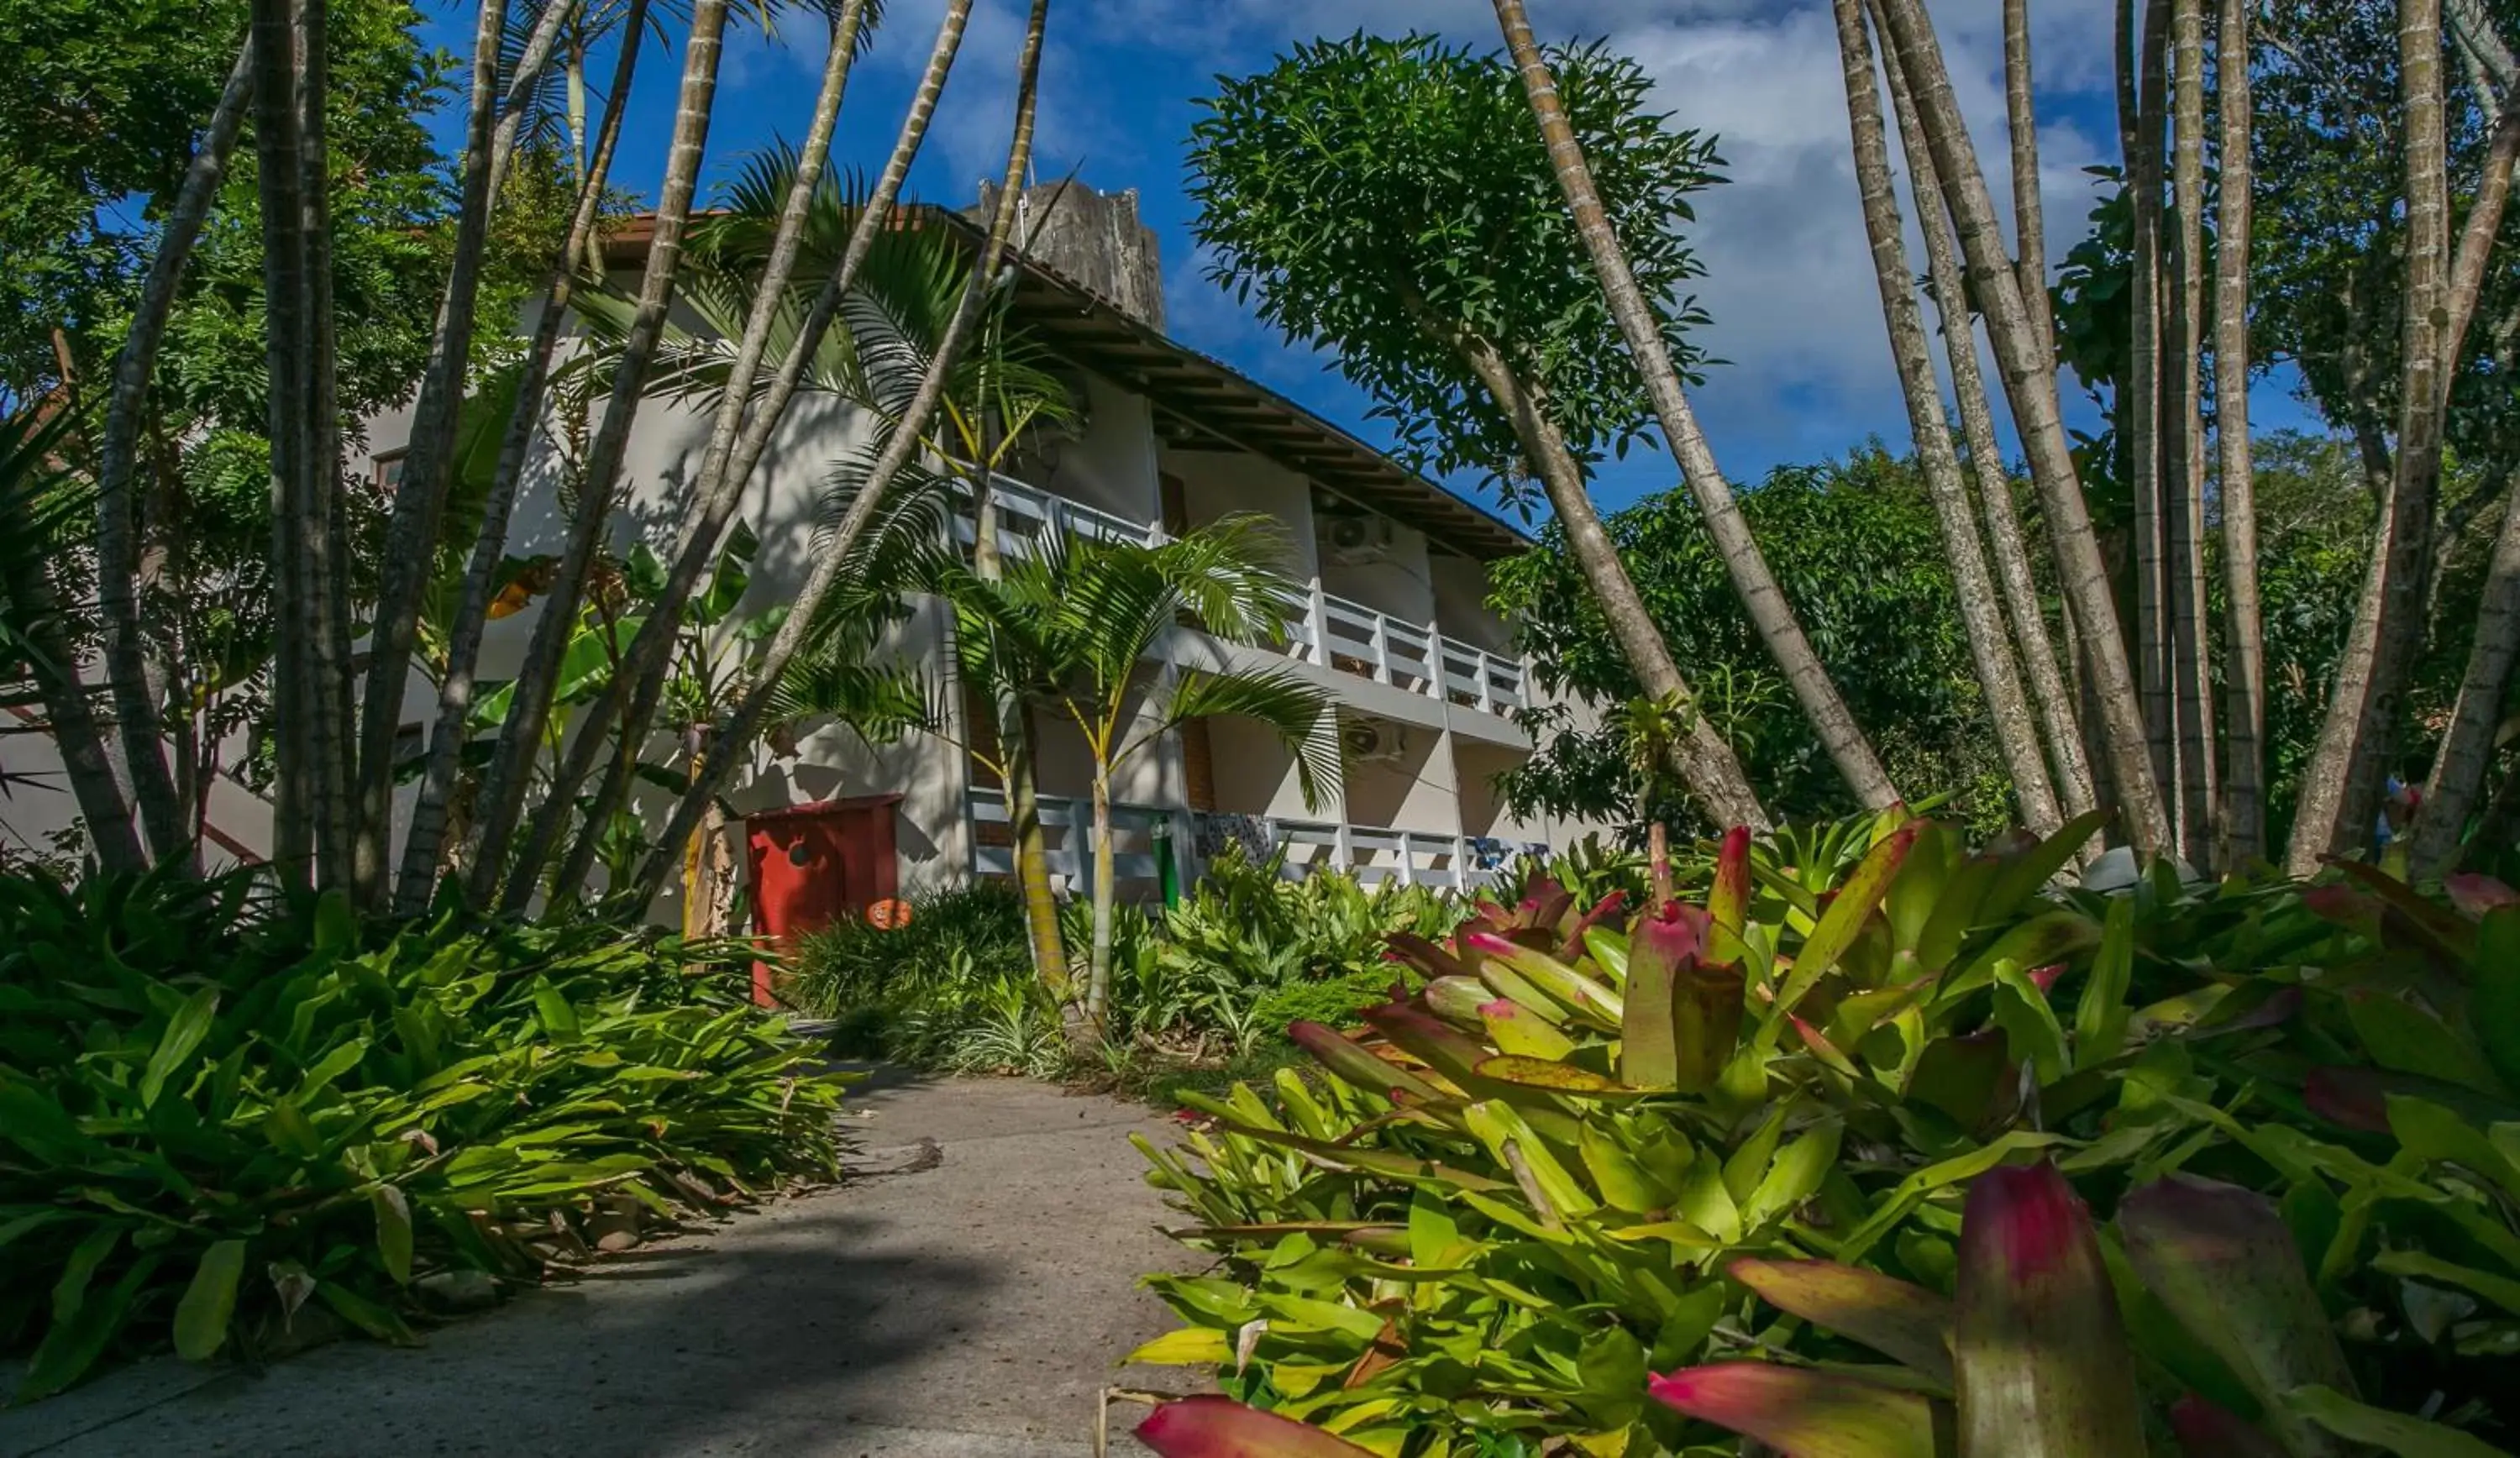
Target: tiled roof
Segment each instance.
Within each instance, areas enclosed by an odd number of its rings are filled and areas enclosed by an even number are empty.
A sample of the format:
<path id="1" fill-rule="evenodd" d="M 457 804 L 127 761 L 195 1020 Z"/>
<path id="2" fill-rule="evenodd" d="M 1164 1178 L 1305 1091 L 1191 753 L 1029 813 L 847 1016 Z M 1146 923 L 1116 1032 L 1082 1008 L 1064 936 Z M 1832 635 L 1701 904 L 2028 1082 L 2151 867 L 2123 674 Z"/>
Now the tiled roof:
<path id="1" fill-rule="evenodd" d="M 1398 464 L 1352 434 L 1224 363 L 1178 341 L 1035 258 L 1021 258 L 1014 301 L 1014 315 L 1060 355 L 1148 398 L 1156 410 L 1158 431 L 1174 446 L 1213 449 L 1219 443 L 1269 459 L 1330 492 L 1425 533 L 1431 541 L 1482 561 L 1513 554 L 1531 546 L 1529 535 L 1508 521 Z M 630 219 L 607 237 L 608 257 L 625 266 L 642 257 L 650 235 L 649 218 Z M 977 246 L 985 234 L 968 218 L 945 209 L 922 206 L 911 211 L 918 224 L 938 220 L 968 245 Z"/>

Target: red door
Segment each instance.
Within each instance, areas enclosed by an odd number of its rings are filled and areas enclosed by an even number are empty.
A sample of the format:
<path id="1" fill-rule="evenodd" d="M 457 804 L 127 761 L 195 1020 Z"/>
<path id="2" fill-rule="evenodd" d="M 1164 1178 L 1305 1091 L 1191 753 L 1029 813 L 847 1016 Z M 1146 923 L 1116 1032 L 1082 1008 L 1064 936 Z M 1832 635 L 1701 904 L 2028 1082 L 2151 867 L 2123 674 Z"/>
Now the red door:
<path id="1" fill-rule="evenodd" d="M 755 931 L 783 951 L 792 951 L 795 937 L 865 913 L 868 907 L 896 896 L 898 879 L 894 824 L 899 793 L 805 804 L 762 813 L 745 817 Z M 753 971 L 753 1000 L 766 1007 L 778 1003 L 770 964 L 756 961 Z"/>

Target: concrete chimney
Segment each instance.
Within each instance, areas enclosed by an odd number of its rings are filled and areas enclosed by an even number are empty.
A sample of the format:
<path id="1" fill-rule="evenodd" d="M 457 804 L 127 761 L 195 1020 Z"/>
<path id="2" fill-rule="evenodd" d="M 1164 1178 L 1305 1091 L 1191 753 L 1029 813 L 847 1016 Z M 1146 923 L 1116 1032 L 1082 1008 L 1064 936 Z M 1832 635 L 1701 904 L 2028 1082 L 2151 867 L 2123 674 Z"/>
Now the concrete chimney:
<path id="1" fill-rule="evenodd" d="M 1032 186 L 1020 196 L 1015 237 L 1032 258 L 1111 303 L 1137 320 L 1161 331 L 1165 322 L 1158 242 L 1153 232 L 1140 221 L 1136 190 L 1104 193 L 1079 183 L 1065 182 Z M 975 217 L 984 224 L 994 208 L 997 184 L 985 182 Z"/>

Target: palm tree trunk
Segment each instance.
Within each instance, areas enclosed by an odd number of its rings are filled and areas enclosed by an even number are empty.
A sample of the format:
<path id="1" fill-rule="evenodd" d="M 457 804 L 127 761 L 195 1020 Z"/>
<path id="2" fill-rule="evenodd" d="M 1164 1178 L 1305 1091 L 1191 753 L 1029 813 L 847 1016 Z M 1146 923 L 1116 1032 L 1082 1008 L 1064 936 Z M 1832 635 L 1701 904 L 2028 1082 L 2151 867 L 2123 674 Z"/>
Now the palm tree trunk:
<path id="1" fill-rule="evenodd" d="M 156 359 L 189 256 L 214 202 L 253 87 L 252 47 L 249 32 L 168 213 L 126 338 L 116 358 L 100 449 L 97 544 L 99 603 L 106 629 L 106 662 L 126 766 L 153 855 L 160 862 L 193 862 L 191 830 L 167 760 L 157 686 L 152 683 L 138 603 L 138 504 L 133 484 L 144 405 Z"/>
<path id="2" fill-rule="evenodd" d="M 1032 156 L 1041 56 L 1049 0 L 1033 0 L 1019 61 L 1015 112 L 1005 171 L 987 236 L 953 315 L 911 400 L 906 404 L 861 488 L 822 548 L 813 571 L 764 653 L 736 708 L 721 717 L 711 738 L 721 745 L 748 745 L 759 727 L 789 662 L 802 644 L 824 600 L 851 561 L 857 544 L 890 491 L 893 481 L 918 452 L 961 353 L 973 333 L 1009 250 L 1017 204 Z M 706 776 L 696 780 L 673 812 L 663 844 L 669 845 L 697 819 L 703 797 L 714 794 L 731 755 Z M 652 856 L 637 876 L 637 889 L 644 891 L 660 884 L 666 866 Z"/>
<path id="3" fill-rule="evenodd" d="M 253 0 L 252 21 L 256 140 L 265 284 L 275 643 L 272 680 L 275 744 L 273 865 L 284 886 L 302 888 L 314 884 L 319 787 L 313 775 L 317 729 L 312 645 L 319 611 L 308 587 L 306 540 L 312 515 L 306 477 L 302 338 L 305 302 L 303 238 L 299 225 L 299 190 L 296 35 L 289 0 Z"/>
<path id="4" fill-rule="evenodd" d="M 2165 117 L 2168 110 L 2167 59 L 2170 0 L 2148 0 L 2138 47 L 2139 76 L 2135 152 L 2124 160 L 2133 232 L 2131 287 L 2132 331 L 2128 374 L 2118 392 L 2115 423 L 2123 439 L 2131 492 L 2136 591 L 2134 638 L 2151 765 L 2157 780 L 2171 791 L 2173 817 L 2183 799 L 2176 750 L 2177 705 L 2173 692 L 2168 513 L 2163 421 L 2161 203 Z"/>
<path id="5" fill-rule="evenodd" d="M 2331 705 L 2308 770 L 2286 862 L 2294 872 L 2307 875 L 2327 854 L 2346 854 L 2367 843 L 2412 641 L 2420 635 L 2446 395 L 2444 328 L 2453 306 L 2446 287 L 2450 252 L 2439 0 L 2401 0 L 2399 36 L 2405 104 L 2406 231 L 2400 428 L 2381 526 Z"/>
<path id="6" fill-rule="evenodd" d="M 2178 729 L 2181 846 L 2191 866 L 2208 866 L 2221 839 L 2216 830 L 2215 736 L 2203 547 L 2204 432 L 2201 404 L 2201 365 L 2205 312 L 2203 262 L 2203 0 L 2175 0 L 2172 22 L 2175 73 L 2173 188 L 2177 228 L 2169 245 L 2177 282 L 2169 300 L 2169 423 L 2174 434 L 2164 444 L 2172 648 Z"/>
<path id="7" fill-rule="evenodd" d="M 479 837 L 468 883 L 468 899 L 478 910 L 495 901 L 547 727 L 560 668 L 590 570 L 606 537 L 615 486 L 646 380 L 671 303 L 693 199 L 712 118 L 728 0 L 695 0 L 677 111 L 638 304 L 614 370 L 611 391 L 592 448 L 566 545 L 515 686 L 514 706 L 497 744 L 476 814 Z M 531 898 L 536 867 L 526 866 L 515 879 L 523 888 L 507 903 L 513 909 Z M 556 786 L 542 820 L 564 818 L 568 795 Z"/>
<path id="8" fill-rule="evenodd" d="M 1092 784 L 1093 852 L 1092 937 L 1085 1014 L 1099 1029 L 1107 1014 L 1116 892 L 1108 771 L 1098 766 Z"/>
<path id="9" fill-rule="evenodd" d="M 629 0 L 607 106 L 591 156 L 584 163 L 567 238 L 554 260 L 498 459 L 453 619 L 428 751 L 396 880 L 394 905 L 399 915 L 416 915 L 427 907 L 439 879 L 462 752 L 470 737 L 474 675 L 495 575 L 503 558 L 517 489 L 540 422 L 554 356 L 576 285 L 576 266 L 582 253 L 601 246 L 597 219 L 642 49 L 649 0 Z"/>
<path id="10" fill-rule="evenodd" d="M 715 429 L 698 486 L 697 517 L 686 517 L 678 536 L 667 599 L 676 611 L 652 610 L 629 650 L 630 672 L 616 675 L 588 714 L 558 773 L 556 792 L 572 794 L 592 769 L 605 731 L 617 722 L 622 736 L 642 734 L 662 693 L 680 605 L 697 584 L 829 325 L 891 213 L 893 200 L 922 143 L 968 22 L 970 0 L 950 0 L 930 60 L 879 184 L 854 225 L 840 263 L 828 280 L 748 422 L 742 420 L 742 393 L 733 394 L 741 436 L 732 436 L 727 456 L 718 456 Z M 595 798 L 592 811 L 554 880 L 562 896 L 573 895 L 591 869 L 598 831 L 627 801 L 636 756 L 620 753 Z M 755 320 L 783 296 L 796 247 L 788 218 L 801 222 L 813 187 L 792 192 L 756 303 Z M 800 162 L 799 183 L 818 177 L 828 158 L 831 119 L 836 116 L 841 91 L 828 68 L 816 114 L 822 145 L 807 144 L 811 164 Z M 531 892 L 531 875 L 550 858 L 565 822 L 556 820 L 540 825 L 526 849 L 509 898 L 518 906 Z M 757 378 L 761 347 L 755 344 L 746 370 L 741 347 L 734 379 Z M 858 9 L 842 18 L 848 52 L 854 52 Z M 778 267 L 783 283 L 776 290 L 767 287 L 769 268 Z M 717 424 L 728 425 L 730 418 L 722 405 Z M 834 55 L 844 54 L 840 40 L 834 38 Z M 747 344 L 755 319 L 747 320 Z"/>
<path id="11" fill-rule="evenodd" d="M 347 518 L 341 499 L 340 421 L 337 395 L 327 105 L 329 86 L 329 0 L 297 0 L 298 214 L 304 293 L 299 333 L 303 472 L 310 518 L 304 540 L 306 584 L 317 617 L 309 637 L 314 687 L 315 723 L 313 775 L 317 789 L 317 877 L 324 887 L 345 886 L 350 880 L 359 809 L 351 797 L 353 732 Z"/>
<path id="12" fill-rule="evenodd" d="M 1585 488 L 1579 467 L 1533 387 L 1520 380 L 1492 344 L 1471 335 L 1451 341 L 1511 422 L 1532 469 L 1541 479 L 1573 557 L 1642 689 L 1651 699 L 1677 701 L 1688 728 L 1669 744 L 1672 769 L 1715 823 L 1768 829 L 1772 824 L 1732 748 L 1704 717 Z"/>
<path id="13" fill-rule="evenodd" d="M 1035 973 L 1051 991 L 1063 996 L 1070 977 L 1040 811 L 1037 768 L 1033 760 L 1035 729 L 1029 706 L 1020 705 L 1003 722 L 1016 729 L 1015 735 L 1003 741 L 999 749 L 1008 768 L 1007 790 L 1016 871 Z"/>
<path id="14" fill-rule="evenodd" d="M 2062 421 L 2053 362 L 2035 333 L 2016 275 L 2004 251 L 1999 221 L 1921 0 L 1879 0 L 1878 16 L 1906 75 L 1981 302 L 2018 434 L 2043 500 L 2063 594 L 2087 646 L 2112 774 L 2132 841 L 2147 854 L 2166 845 L 2170 831 L 2150 764 L 2142 713 L 2117 623 L 2113 596 Z"/>
<path id="15" fill-rule="evenodd" d="M 2024 301 L 2038 333 L 2053 356 L 2053 328 L 2048 287 L 2044 218 L 2027 0 L 2002 0 L 2006 106 L 2015 220 L 2016 269 Z"/>
<path id="16" fill-rule="evenodd" d="M 575 0 L 547 0 L 528 37 L 503 105 L 498 81 L 507 0 L 480 0 L 472 70 L 459 207 L 448 276 L 419 391 L 381 562 L 357 748 L 356 788 L 359 822 L 354 854 L 354 893 L 361 904 L 382 906 L 385 889 L 394 750 L 423 597 L 430 581 L 450 480 L 453 447 L 474 331 L 479 276 L 501 180 L 532 87 L 549 59 Z"/>
<path id="17" fill-rule="evenodd" d="M 1906 251 L 1863 0 L 1834 0 L 1857 180 L 1891 346 L 1918 457 L 1940 525 L 1959 611 L 1998 740 L 2027 825 L 2044 839 L 2062 823 L 2034 721 L 2004 630 L 1933 370 L 1933 360 Z M 1947 298 L 1946 330 L 1963 337 L 1970 333 L 1964 306 Z M 1934 194 L 1919 190 L 1919 210 L 1935 204 Z"/>
<path id="18" fill-rule="evenodd" d="M 2074 691 L 2059 668 L 1997 437 L 1978 358 L 1974 320 L 1961 305 L 1943 315 L 1945 350 L 2012 639 L 2025 665 L 2053 767 L 2053 782 L 2065 816 L 2080 817 L 2097 804 Z M 1916 122 L 1912 101 L 1895 52 L 1882 55 L 1895 118 L 1917 203 L 1932 290 L 1937 302 L 1967 299 L 1960 261 L 1931 153 Z"/>
<path id="19" fill-rule="evenodd" d="M 1035 974 L 1045 987 L 1063 997 L 1069 974 L 1039 808 L 1034 724 L 1029 707 L 1016 694 L 1000 693 L 994 702 L 1001 762 L 1006 766 L 1006 790 L 1016 876 Z M 995 495 L 988 468 L 986 388 L 980 392 L 981 449 L 969 471 L 974 503 L 973 573 L 983 582 L 1001 581 L 1004 566 Z"/>
<path id="20" fill-rule="evenodd" d="M 829 163 L 829 150 L 858 47 L 866 0 L 844 0 L 836 16 L 809 126 L 753 299 L 670 559 L 666 582 L 599 702 L 583 717 L 559 783 L 569 794 L 591 769 L 608 729 L 618 724 L 619 747 L 555 882 L 559 897 L 573 897 L 591 869 L 603 829 L 627 802 L 638 760 L 637 751 L 664 692 L 683 609 L 710 566 L 750 473 L 731 469 L 740 448 L 739 435 L 765 440 L 783 417 L 789 394 L 774 385 L 745 421 L 771 333 L 786 306 L 808 214 Z M 550 854 L 561 824 L 555 820 L 528 841 L 522 868 L 537 868 Z"/>
<path id="21" fill-rule="evenodd" d="M 2264 793 L 2265 666 L 2248 394 L 2250 378 L 2248 321 L 2253 206 L 2251 160 L 2252 115 L 2248 0 L 2221 0 L 2217 66 L 2220 131 L 2214 359 L 2223 551 L 2227 602 L 2227 758 L 2224 778 L 2224 865 L 2238 866 L 2265 856 Z"/>
<path id="22" fill-rule="evenodd" d="M 1669 353 L 1661 322 L 1636 283 L 1627 258 L 1599 199 L 1581 146 L 1565 116 L 1552 74 L 1535 40 L 1521 0 L 1494 0 L 1500 24 L 1549 151 L 1556 177 L 1656 411 L 1657 419 L 1739 597 L 1765 644 L 1791 685 L 1812 727 L 1849 786 L 1868 809 L 1882 810 L 1898 802 L 1898 792 L 1807 638 L 1768 565 L 1695 418 Z"/>
<path id="23" fill-rule="evenodd" d="M 2470 813 L 2477 803 L 2496 751 L 2496 740 L 2515 658 L 2520 656 L 2520 503 L 2507 504 L 2491 560 L 2468 663 L 2429 776 L 2414 831 L 2410 861 L 2419 875 L 2435 874 L 2454 864 Z"/>
<path id="24" fill-rule="evenodd" d="M 112 872 L 139 871 L 149 864 L 129 805 L 118 782 L 86 685 L 78 673 L 76 648 L 66 630 L 63 608 L 41 564 L 34 564 L 24 577 L 0 582 L 0 595 L 14 601 L 24 623 L 29 664 L 45 712 L 50 733 L 100 865 Z"/>

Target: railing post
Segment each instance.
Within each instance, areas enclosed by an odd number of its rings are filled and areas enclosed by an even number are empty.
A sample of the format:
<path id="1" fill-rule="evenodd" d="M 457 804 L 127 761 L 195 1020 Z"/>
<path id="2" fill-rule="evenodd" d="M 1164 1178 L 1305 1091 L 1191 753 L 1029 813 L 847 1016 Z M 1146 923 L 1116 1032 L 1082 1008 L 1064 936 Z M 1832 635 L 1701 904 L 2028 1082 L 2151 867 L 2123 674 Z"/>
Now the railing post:
<path id="1" fill-rule="evenodd" d="M 1200 869 L 1195 851 L 1196 816 L 1187 808 L 1171 812 L 1173 829 L 1172 850 L 1177 871 L 1177 883 L 1187 892 L 1194 882 Z"/>
<path id="2" fill-rule="evenodd" d="M 1090 829 L 1087 819 L 1078 814 L 1076 802 L 1070 801 L 1067 805 L 1067 820 L 1062 838 L 1069 862 L 1070 894 L 1091 896 L 1092 892 L 1093 859 L 1088 841 Z"/>
<path id="3" fill-rule="evenodd" d="M 1372 612 L 1371 638 L 1373 677 L 1374 682 L 1387 685 L 1392 682 L 1388 630 L 1389 618 L 1378 610 Z"/>
<path id="4" fill-rule="evenodd" d="M 1333 837 L 1333 853 L 1337 868 L 1352 875 L 1356 869 L 1353 840 L 1349 824 L 1343 820 L 1335 823 Z"/>
<path id="5" fill-rule="evenodd" d="M 1331 655 L 1329 647 L 1327 596 L 1317 573 L 1310 581 L 1307 608 L 1311 627 L 1313 661 L 1321 667 L 1331 667 Z"/>
<path id="6" fill-rule="evenodd" d="M 1466 836 L 1457 835 L 1454 841 L 1453 863 L 1453 874 L 1454 886 L 1457 893 L 1465 895 L 1469 892 L 1468 841 Z"/>

